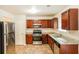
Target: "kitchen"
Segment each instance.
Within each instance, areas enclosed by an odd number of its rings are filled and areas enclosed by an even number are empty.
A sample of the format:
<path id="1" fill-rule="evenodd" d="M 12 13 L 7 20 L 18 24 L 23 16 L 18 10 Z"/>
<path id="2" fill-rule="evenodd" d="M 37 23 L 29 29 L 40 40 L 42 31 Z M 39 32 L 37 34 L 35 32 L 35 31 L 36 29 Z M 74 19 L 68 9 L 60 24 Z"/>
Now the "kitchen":
<path id="1" fill-rule="evenodd" d="M 8 50 L 6 49 L 7 47 L 5 46 L 6 44 L 4 41 L 4 49 L 6 54 L 12 54 L 10 53 L 16 54 L 14 53 L 19 54 L 78 54 L 79 52 L 79 41 L 78 37 L 79 33 L 79 17 L 78 13 L 79 15 L 78 9 L 79 11 L 79 6 L 75 5 L 77 6 L 71 5 L 39 5 L 41 6 L 34 5 L 36 6 L 31 5 L 27 5 L 21 6 L 22 5 L 16 6 L 18 5 L 12 6 L 4 5 L 6 6 L 0 6 L 0 9 L 3 10 L 5 10 L 0 12 L 4 12 L 0 15 L 1 18 L 2 17 L 1 19 L 0 17 L 0 22 L 2 20 L 4 22 L 11 22 L 15 24 L 15 43 L 14 41 L 15 47 L 8 47 Z M 8 16 L 13 17 L 6 20 L 6 17 L 4 16 Z M 13 13 L 11 14 L 5 14 L 8 12 Z M 6 41 L 6 40 L 7 39 L 3 40 Z M 10 8 L 12 9 L 7 9 Z M 15 49 L 14 51 L 12 50 Z M 5 11 L 6 11 L 5 13 L 4 11 Z M 2 15 L 3 14 L 5 15 Z"/>

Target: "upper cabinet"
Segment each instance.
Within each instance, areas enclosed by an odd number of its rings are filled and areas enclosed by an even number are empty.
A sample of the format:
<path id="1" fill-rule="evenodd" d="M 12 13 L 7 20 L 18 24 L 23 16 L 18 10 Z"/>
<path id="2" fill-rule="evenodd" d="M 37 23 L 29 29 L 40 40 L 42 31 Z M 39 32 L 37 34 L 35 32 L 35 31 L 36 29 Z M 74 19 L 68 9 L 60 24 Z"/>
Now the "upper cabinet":
<path id="1" fill-rule="evenodd" d="M 58 18 L 53 18 L 51 21 L 51 28 L 56 29 L 58 29 Z"/>
<path id="2" fill-rule="evenodd" d="M 62 21 L 62 29 L 69 30 L 78 30 L 78 9 L 74 8 L 75 9 L 70 9 L 62 13 L 62 17 L 61 15 Z"/>
<path id="3" fill-rule="evenodd" d="M 41 20 L 41 21 L 42 26 L 40 27 L 45 28 L 51 28 L 51 20 L 49 19 L 45 19 L 47 20 Z"/>
<path id="4" fill-rule="evenodd" d="M 62 29 L 68 29 L 68 19 L 69 15 L 68 17 L 68 11 L 64 11 L 66 12 L 62 13 Z"/>
<path id="5" fill-rule="evenodd" d="M 54 28 L 54 22 L 52 18 L 51 23 L 51 28 Z"/>
<path id="6" fill-rule="evenodd" d="M 47 28 L 51 28 L 51 20 L 46 21 L 48 22 L 48 24 Z"/>
<path id="7" fill-rule="evenodd" d="M 35 24 L 36 25 L 39 25 L 40 23 L 41 27 L 39 28 L 51 28 L 51 20 L 49 19 L 41 19 L 39 20 L 26 20 L 26 28 L 33 28 Z"/>
<path id="8" fill-rule="evenodd" d="M 41 20 L 42 27 L 41 25 L 42 28 L 47 28 L 48 26 L 48 21 L 46 20 Z"/>
<path id="9" fill-rule="evenodd" d="M 32 28 L 33 26 L 33 20 L 27 20 L 26 23 L 26 27 L 28 28 Z"/>
<path id="10" fill-rule="evenodd" d="M 58 29 L 58 18 L 55 18 L 53 19 L 54 25 L 53 24 L 54 29 Z"/>

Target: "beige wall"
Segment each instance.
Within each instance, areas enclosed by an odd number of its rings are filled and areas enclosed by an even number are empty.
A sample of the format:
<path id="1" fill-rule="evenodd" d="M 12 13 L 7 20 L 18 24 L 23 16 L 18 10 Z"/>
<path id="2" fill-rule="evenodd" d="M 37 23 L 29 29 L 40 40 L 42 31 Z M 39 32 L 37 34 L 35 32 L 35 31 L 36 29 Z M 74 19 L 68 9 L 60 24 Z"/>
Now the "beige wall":
<path id="1" fill-rule="evenodd" d="M 25 15 L 15 15 L 15 20 L 14 18 L 15 26 L 15 41 L 16 45 L 25 45 L 25 33 L 26 35 L 25 30 L 25 25 L 26 27 L 25 22 L 26 18 Z"/>
<path id="2" fill-rule="evenodd" d="M 1 9 L 0 10 L 0 21 L 2 21 L 13 22 L 14 16 L 14 15 Z"/>

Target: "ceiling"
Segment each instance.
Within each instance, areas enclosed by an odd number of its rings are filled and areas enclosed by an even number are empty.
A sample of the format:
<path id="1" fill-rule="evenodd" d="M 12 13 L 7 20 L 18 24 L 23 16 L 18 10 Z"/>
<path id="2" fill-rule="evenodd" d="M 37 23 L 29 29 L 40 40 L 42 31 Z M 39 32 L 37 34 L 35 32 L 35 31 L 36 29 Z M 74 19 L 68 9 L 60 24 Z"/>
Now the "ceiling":
<path id="1" fill-rule="evenodd" d="M 7 11 L 13 14 L 24 14 L 24 15 L 41 15 L 41 16 L 46 16 L 46 15 L 49 15 L 50 16 L 50 15 L 52 16 L 60 12 L 60 11 L 62 11 L 64 8 L 68 7 L 68 5 L 0 5 L 0 9 L 3 9 L 3 10 Z M 34 10 L 39 12 L 34 13 L 33 14 Z M 31 10 L 31 12 L 28 11 Z M 33 9 L 32 11 L 31 9 Z M 33 8 L 33 7 L 35 7 Z M 34 9 L 35 8 L 35 9 Z"/>

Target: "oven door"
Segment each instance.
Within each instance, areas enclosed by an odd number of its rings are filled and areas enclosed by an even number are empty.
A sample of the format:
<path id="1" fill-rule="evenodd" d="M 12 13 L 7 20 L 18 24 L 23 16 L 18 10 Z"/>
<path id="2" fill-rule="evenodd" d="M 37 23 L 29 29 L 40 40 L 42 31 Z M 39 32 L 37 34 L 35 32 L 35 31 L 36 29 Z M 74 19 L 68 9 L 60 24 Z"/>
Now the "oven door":
<path id="1" fill-rule="evenodd" d="M 37 34 L 34 34 L 33 37 L 33 44 L 42 44 L 42 39 L 41 35 Z"/>
<path id="2" fill-rule="evenodd" d="M 41 34 L 33 34 L 33 41 L 42 41 Z"/>

